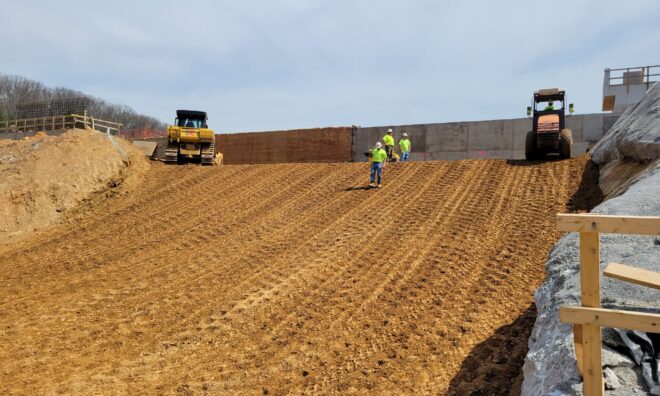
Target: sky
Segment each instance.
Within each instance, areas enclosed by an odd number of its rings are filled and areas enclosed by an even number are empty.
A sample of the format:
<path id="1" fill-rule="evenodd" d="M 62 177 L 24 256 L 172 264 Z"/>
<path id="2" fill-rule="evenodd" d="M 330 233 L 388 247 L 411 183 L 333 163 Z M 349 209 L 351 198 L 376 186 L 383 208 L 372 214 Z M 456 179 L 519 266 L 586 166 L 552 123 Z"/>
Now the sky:
<path id="1" fill-rule="evenodd" d="M 172 123 L 176 109 L 207 110 L 210 126 L 219 132 L 275 130 L 331 126 L 377 126 L 524 117 L 533 89 L 562 86 L 578 113 L 601 112 L 603 69 L 660 64 L 660 0 L 509 1 L 351 0 L 135 1 L 72 1 L 0 0 L 0 73 L 18 75 L 40 81 L 49 86 L 66 86 Z"/>

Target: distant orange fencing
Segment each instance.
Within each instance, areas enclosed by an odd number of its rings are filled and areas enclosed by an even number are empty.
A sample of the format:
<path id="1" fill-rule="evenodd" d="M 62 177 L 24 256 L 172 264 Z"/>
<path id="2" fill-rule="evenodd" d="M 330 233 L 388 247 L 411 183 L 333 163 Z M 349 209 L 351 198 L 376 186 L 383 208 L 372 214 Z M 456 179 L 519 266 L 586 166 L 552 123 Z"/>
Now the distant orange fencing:
<path id="1" fill-rule="evenodd" d="M 254 164 L 277 163 L 314 162 L 343 162 L 352 161 L 353 155 L 353 127 L 329 127 L 323 128 L 281 131 L 223 134 L 216 134 L 216 144 L 219 151 L 223 153 L 225 164 Z"/>

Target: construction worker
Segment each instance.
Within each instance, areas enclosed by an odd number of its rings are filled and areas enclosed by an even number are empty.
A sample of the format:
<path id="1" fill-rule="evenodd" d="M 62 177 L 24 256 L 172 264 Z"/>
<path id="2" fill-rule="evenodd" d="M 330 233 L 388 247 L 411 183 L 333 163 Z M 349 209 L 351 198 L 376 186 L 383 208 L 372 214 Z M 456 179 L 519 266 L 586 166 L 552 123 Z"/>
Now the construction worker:
<path id="1" fill-rule="evenodd" d="M 369 187 L 376 187 L 375 182 L 377 173 L 377 180 L 378 182 L 377 187 L 380 188 L 382 187 L 382 171 L 385 165 L 387 157 L 387 152 L 381 147 L 383 146 L 381 142 L 377 142 L 374 149 L 371 151 L 372 167 L 371 165 L 370 182 Z"/>
<path id="2" fill-rule="evenodd" d="M 411 148 L 411 144 L 409 139 L 408 138 L 408 134 L 404 132 L 402 136 L 404 136 L 399 141 L 399 146 L 402 153 L 401 160 L 401 162 L 405 162 L 409 159 L 409 155 Z"/>
<path id="3" fill-rule="evenodd" d="M 554 102 L 552 101 L 548 101 L 548 103 L 546 107 L 545 106 L 544 111 L 553 110 L 555 110 L 554 106 Z"/>
<path id="4" fill-rule="evenodd" d="M 385 146 L 385 151 L 387 154 L 388 161 L 392 161 L 392 155 L 395 141 L 394 143 L 393 131 L 390 127 L 387 131 L 387 133 L 383 138 L 383 142 Z"/>

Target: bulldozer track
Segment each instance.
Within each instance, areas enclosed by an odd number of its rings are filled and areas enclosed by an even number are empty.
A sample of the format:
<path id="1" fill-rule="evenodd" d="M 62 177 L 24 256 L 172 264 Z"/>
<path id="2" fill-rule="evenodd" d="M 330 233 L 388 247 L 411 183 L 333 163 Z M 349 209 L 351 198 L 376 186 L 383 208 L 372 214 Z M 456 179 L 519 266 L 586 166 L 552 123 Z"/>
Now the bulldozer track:
<path id="1" fill-rule="evenodd" d="M 0 245 L 0 340 L 0 389 L 5 393 L 158 393 L 185 392 L 218 394 L 269 393 L 376 393 L 457 394 L 488 390 L 489 394 L 506 393 L 518 377 L 533 317 L 533 292 L 544 277 L 543 263 L 549 247 L 557 240 L 553 214 L 564 209 L 578 187 L 586 158 L 563 161 L 509 163 L 497 160 L 392 164 L 385 169 L 383 190 L 363 190 L 369 177 L 366 164 L 296 164 L 207 167 L 154 165 L 143 185 L 131 194 L 105 201 L 84 216 L 11 245 Z"/>

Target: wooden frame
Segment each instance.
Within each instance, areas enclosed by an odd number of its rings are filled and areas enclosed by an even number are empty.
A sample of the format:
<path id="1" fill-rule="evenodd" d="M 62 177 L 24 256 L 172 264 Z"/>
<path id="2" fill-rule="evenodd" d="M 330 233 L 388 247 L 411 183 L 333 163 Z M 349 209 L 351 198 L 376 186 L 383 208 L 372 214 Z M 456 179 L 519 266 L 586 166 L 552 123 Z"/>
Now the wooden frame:
<path id="1" fill-rule="evenodd" d="M 93 118 L 86 115 L 80 115 L 73 114 L 69 115 L 53 116 L 32 118 L 9 120 L 0 121 L 0 132 L 24 132 L 50 130 L 80 128 L 88 127 L 92 129 L 112 134 L 118 134 L 122 128 L 123 124 Z"/>
<path id="2" fill-rule="evenodd" d="M 587 396 L 604 394 L 604 385 L 602 371 L 602 343 L 601 326 L 612 327 L 651 332 L 660 332 L 660 315 L 636 312 L 602 309 L 600 305 L 600 246 L 599 233 L 610 233 L 648 235 L 660 235 L 660 217 L 638 216 L 612 216 L 592 214 L 557 214 L 557 228 L 561 231 L 572 231 L 580 233 L 580 267 L 581 307 L 562 306 L 559 313 L 560 321 L 573 324 L 575 349 L 578 368 L 583 377 L 583 392 Z M 660 274 L 620 264 L 612 263 L 605 270 L 604 275 L 617 279 L 649 287 L 660 288 Z"/>
<path id="3" fill-rule="evenodd" d="M 660 290 L 660 273 L 616 263 L 609 263 L 605 269 L 603 274 L 608 277 L 631 283 L 648 287 Z"/>

